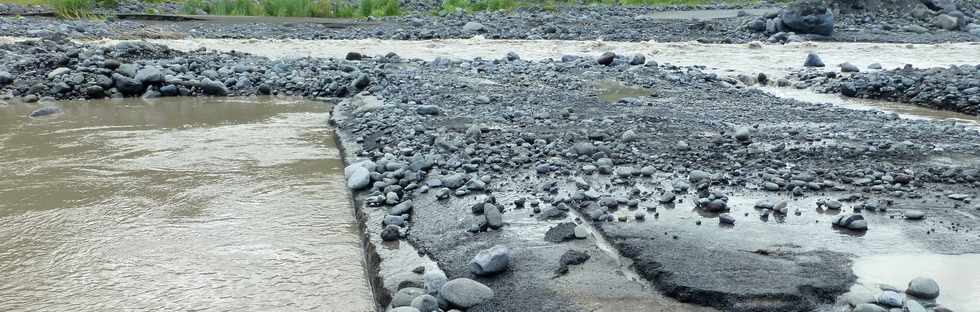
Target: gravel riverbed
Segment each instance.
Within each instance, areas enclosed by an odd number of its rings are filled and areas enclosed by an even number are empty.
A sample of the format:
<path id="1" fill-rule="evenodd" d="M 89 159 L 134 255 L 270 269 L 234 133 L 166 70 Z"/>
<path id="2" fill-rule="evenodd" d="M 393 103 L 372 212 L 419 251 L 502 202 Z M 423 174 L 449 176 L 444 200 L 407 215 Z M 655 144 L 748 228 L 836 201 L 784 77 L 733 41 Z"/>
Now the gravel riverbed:
<path id="1" fill-rule="evenodd" d="M 903 68 L 887 70 L 870 69 L 866 72 L 831 74 L 819 71 L 805 71 L 791 75 L 799 82 L 798 87 L 812 87 L 820 92 L 837 93 L 849 97 L 858 97 L 908 103 L 937 109 L 954 111 L 976 116 L 980 113 L 980 65 L 968 65 L 928 68 L 916 68 L 910 65 Z"/>
<path id="2" fill-rule="evenodd" d="M 804 311 L 833 309 L 855 282 L 849 263 L 853 257 L 897 253 L 968 253 L 980 250 L 978 191 L 980 187 L 980 131 L 951 122 L 903 119 L 894 114 L 855 110 L 778 98 L 698 68 L 657 64 L 641 55 L 555 56 L 555 60 L 527 61 L 515 53 L 494 58 L 414 60 L 391 54 L 371 57 L 353 53 L 342 59 L 318 58 L 272 59 L 237 52 L 179 51 L 148 43 L 125 43 L 110 47 L 46 40 L 0 44 L 0 93 L 3 101 L 45 102 L 41 106 L 58 107 L 47 100 L 87 97 L 277 94 L 348 99 L 336 105 L 333 120 L 346 157 L 348 183 L 371 234 L 369 252 L 381 262 L 424 264 L 377 278 L 380 305 L 462 307 L 472 311 L 525 311 L 529 307 L 549 311 L 629 311 L 624 302 L 640 307 L 659 305 L 664 311 Z M 426 258 L 391 251 L 406 243 Z"/>

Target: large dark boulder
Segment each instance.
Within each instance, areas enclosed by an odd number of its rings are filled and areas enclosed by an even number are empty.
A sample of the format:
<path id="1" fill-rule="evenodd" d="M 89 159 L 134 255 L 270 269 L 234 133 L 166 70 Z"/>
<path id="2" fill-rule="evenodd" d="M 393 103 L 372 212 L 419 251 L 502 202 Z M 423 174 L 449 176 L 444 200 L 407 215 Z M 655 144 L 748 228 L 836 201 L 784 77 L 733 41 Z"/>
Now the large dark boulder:
<path id="1" fill-rule="evenodd" d="M 779 17 L 786 29 L 799 33 L 816 34 L 828 36 L 833 33 L 834 17 L 832 12 L 823 0 L 798 0 L 780 12 Z"/>

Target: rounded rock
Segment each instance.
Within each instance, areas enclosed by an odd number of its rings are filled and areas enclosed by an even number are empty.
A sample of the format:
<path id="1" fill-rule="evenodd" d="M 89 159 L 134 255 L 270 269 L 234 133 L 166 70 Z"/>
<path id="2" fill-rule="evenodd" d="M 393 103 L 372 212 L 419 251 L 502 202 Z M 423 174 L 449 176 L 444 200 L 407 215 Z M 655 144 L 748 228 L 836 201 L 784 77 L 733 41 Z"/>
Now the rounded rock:
<path id="1" fill-rule="evenodd" d="M 493 290 L 479 282 L 466 278 L 458 278 L 448 282 L 440 289 L 439 296 L 451 304 L 463 308 L 469 308 L 480 304 L 493 298 L 494 294 Z"/>
<path id="2" fill-rule="evenodd" d="M 922 277 L 918 277 L 909 282 L 906 292 L 908 294 L 918 298 L 930 300 L 938 297 L 940 292 L 940 288 L 937 282 L 930 278 Z"/>

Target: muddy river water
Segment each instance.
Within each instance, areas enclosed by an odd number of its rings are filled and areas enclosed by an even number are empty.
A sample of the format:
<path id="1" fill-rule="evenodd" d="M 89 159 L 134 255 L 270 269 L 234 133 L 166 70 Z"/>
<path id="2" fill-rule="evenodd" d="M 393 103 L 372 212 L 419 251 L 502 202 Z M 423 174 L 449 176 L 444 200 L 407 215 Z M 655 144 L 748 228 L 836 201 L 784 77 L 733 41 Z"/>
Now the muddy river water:
<path id="1" fill-rule="evenodd" d="M 374 311 L 374 305 L 362 264 L 361 240 L 343 181 L 342 162 L 327 124 L 329 104 L 295 99 L 222 99 L 169 98 L 145 102 L 141 100 L 72 102 L 56 103 L 66 112 L 49 118 L 31 119 L 25 116 L 36 107 L 22 104 L 0 105 L 0 308 L 5 311 L 99 311 L 122 310 L 194 311 Z"/>

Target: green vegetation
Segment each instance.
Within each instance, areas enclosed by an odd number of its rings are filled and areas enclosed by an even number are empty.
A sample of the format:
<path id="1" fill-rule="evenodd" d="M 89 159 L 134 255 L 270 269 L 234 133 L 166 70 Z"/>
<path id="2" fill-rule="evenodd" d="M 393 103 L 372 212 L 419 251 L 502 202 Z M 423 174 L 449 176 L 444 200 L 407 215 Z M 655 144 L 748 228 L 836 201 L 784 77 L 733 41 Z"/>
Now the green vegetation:
<path id="1" fill-rule="evenodd" d="M 186 14 L 195 14 L 202 10 L 211 15 L 258 16 L 297 17 L 340 17 L 344 18 L 378 16 L 393 16 L 401 14 L 400 4 L 398 0 L 361 0 L 356 6 L 346 0 L 320 0 L 316 2 L 309 0 L 186 0 L 182 6 L 181 11 Z"/>
<path id="2" fill-rule="evenodd" d="M 85 18 L 93 18 L 96 16 L 92 11 L 98 7 L 108 8 L 117 6 L 119 4 L 114 0 L 48 0 L 44 3 L 58 16 L 64 18 L 78 19 Z"/>
<path id="3" fill-rule="evenodd" d="M 91 11 L 95 8 L 95 0 L 52 0 L 48 2 L 48 4 L 52 11 L 60 17 L 69 18 L 87 18 L 92 15 Z"/>

